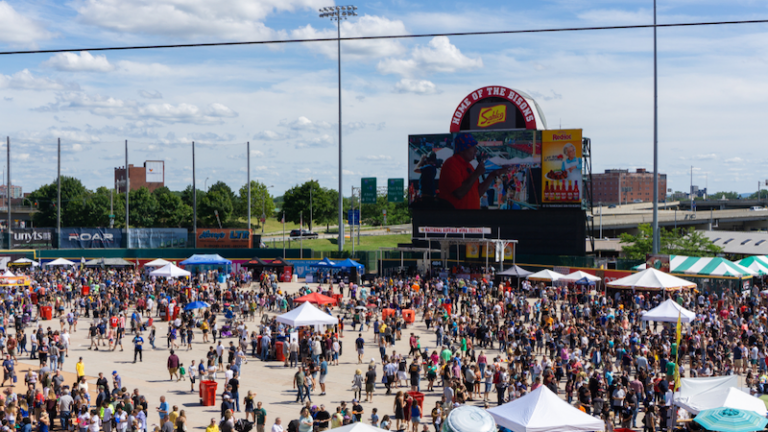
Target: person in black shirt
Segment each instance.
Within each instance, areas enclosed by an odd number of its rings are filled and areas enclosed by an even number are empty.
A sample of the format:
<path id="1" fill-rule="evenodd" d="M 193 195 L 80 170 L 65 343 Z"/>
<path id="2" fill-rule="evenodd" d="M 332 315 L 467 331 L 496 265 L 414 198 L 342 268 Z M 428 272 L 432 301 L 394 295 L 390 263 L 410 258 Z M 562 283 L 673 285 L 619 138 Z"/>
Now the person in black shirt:
<path id="1" fill-rule="evenodd" d="M 372 402 L 372 397 L 375 385 L 376 379 L 376 373 L 375 369 L 370 365 L 366 373 L 365 382 L 366 398 L 366 402 Z"/>
<path id="2" fill-rule="evenodd" d="M 239 397 L 239 382 L 238 378 L 239 374 L 235 372 L 233 377 L 228 382 L 229 386 L 231 386 L 231 393 L 234 403 L 237 412 L 240 412 Z"/>
<path id="3" fill-rule="evenodd" d="M 325 406 L 321 404 L 319 411 L 315 414 L 314 421 L 318 428 L 318 431 L 324 431 L 329 429 L 330 419 L 331 417 L 329 413 L 325 410 Z"/>
<path id="4" fill-rule="evenodd" d="M 353 403 L 352 412 L 355 417 L 357 423 L 362 421 L 362 417 L 364 413 L 364 410 L 357 399 L 353 399 Z"/>

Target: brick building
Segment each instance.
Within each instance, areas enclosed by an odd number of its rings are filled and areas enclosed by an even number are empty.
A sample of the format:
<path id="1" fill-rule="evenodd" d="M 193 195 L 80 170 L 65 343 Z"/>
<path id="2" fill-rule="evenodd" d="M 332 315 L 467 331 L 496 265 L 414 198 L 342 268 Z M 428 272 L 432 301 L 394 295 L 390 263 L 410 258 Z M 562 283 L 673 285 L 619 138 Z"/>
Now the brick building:
<path id="1" fill-rule="evenodd" d="M 23 197 L 22 189 L 22 186 L 14 185 L 10 185 L 11 196 L 10 196 L 12 199 L 21 198 Z M 5 185 L 0 185 L 0 197 L 7 197 L 7 191 L 8 187 Z"/>
<path id="2" fill-rule="evenodd" d="M 145 161 L 143 166 L 137 167 L 131 164 L 128 165 L 129 182 L 131 190 L 137 190 L 143 187 L 147 187 L 150 192 L 156 189 L 164 186 L 164 161 Z M 125 193 L 125 178 L 126 172 L 125 167 L 116 167 L 114 171 L 115 187 L 118 193 Z"/>
<path id="3" fill-rule="evenodd" d="M 639 167 L 634 173 L 620 169 L 613 169 L 605 170 L 605 173 L 592 175 L 593 187 L 593 204 L 616 204 L 638 202 L 653 202 L 653 173 Z M 665 200 L 667 187 L 666 174 L 659 174 L 658 189 L 659 203 Z"/>

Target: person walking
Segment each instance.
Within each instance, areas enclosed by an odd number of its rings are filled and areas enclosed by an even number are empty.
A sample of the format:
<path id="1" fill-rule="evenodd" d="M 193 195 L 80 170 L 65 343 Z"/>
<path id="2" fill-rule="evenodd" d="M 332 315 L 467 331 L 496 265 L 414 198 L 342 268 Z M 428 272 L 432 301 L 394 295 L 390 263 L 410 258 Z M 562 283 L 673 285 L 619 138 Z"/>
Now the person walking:
<path id="1" fill-rule="evenodd" d="M 175 376 L 180 379 L 180 377 L 178 374 L 179 363 L 179 359 L 174 350 L 170 349 L 170 354 L 167 361 L 167 366 L 169 373 L 170 377 L 170 381 L 173 381 L 174 377 Z"/>
<path id="2" fill-rule="evenodd" d="M 134 358 L 133 363 L 136 363 L 137 356 L 142 363 L 143 361 L 143 345 L 144 341 L 141 334 L 137 332 L 133 339 L 134 349 Z"/>
<path id="3" fill-rule="evenodd" d="M 353 377 L 352 384 L 352 388 L 354 392 L 354 397 L 357 399 L 361 399 L 362 388 L 363 384 L 363 377 L 361 369 L 357 369 Z"/>

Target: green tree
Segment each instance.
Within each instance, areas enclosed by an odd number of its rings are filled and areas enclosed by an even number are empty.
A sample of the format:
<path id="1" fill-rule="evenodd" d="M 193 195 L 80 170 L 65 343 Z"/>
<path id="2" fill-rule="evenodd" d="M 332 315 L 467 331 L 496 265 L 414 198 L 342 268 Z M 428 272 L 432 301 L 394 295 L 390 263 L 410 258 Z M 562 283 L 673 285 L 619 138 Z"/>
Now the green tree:
<path id="1" fill-rule="evenodd" d="M 223 227 L 228 224 L 233 214 L 233 207 L 231 199 L 223 189 L 212 189 L 201 198 L 198 192 L 198 218 L 202 226 L 207 227 L 218 227 L 218 223 L 216 215 L 218 212 L 218 217 Z"/>
<path id="2" fill-rule="evenodd" d="M 33 219 L 35 226 L 40 227 L 55 227 L 57 222 L 57 183 L 55 180 L 50 184 L 44 185 L 32 192 L 28 198 L 32 203 L 36 203 L 38 211 L 34 214 Z M 70 204 L 79 201 L 81 202 L 88 192 L 80 180 L 73 177 L 61 176 L 61 202 L 62 206 L 61 213 L 61 223 L 63 227 L 70 226 L 78 226 L 73 223 L 79 221 L 79 215 L 73 212 L 66 211 Z M 79 207 L 76 203 L 73 207 Z"/>
<path id="3" fill-rule="evenodd" d="M 688 256 L 714 256 L 723 251 L 720 247 L 713 244 L 707 237 L 691 228 L 668 230 L 660 227 L 660 236 L 659 253 L 664 254 L 672 254 Z M 650 224 L 639 224 L 637 236 L 626 233 L 620 234 L 620 242 L 623 247 L 623 254 L 630 259 L 645 259 L 652 251 L 652 229 Z"/>
<path id="4" fill-rule="evenodd" d="M 156 198 L 149 191 L 145 186 L 129 192 L 129 207 L 130 225 L 136 227 L 153 227 L 158 206 Z"/>
<path id="5" fill-rule="evenodd" d="M 410 211 L 407 202 L 397 203 L 397 204 L 388 202 L 388 197 L 386 193 L 382 195 L 378 195 L 376 204 L 363 204 L 361 217 L 364 224 L 380 226 L 384 224 L 384 212 L 386 209 L 386 223 L 389 225 L 407 224 L 410 220 Z"/>
<path id="6" fill-rule="evenodd" d="M 155 219 L 155 225 L 159 227 L 183 227 L 192 225 L 192 207 L 184 202 L 179 194 L 172 192 L 166 187 L 162 187 L 151 192 L 157 203 L 157 207 Z"/>
<path id="7" fill-rule="evenodd" d="M 270 218 L 274 215 L 275 209 L 275 204 L 273 198 L 269 193 L 268 187 L 263 183 L 251 180 L 250 184 L 251 194 L 251 216 L 259 219 L 263 213 L 266 218 Z M 236 211 L 238 215 L 242 215 L 247 218 L 248 200 L 248 185 L 244 184 L 239 190 L 239 196 L 237 200 Z M 258 226 L 262 226 L 259 222 Z"/>
<path id="8" fill-rule="evenodd" d="M 303 214 L 303 220 L 312 230 L 313 222 L 324 224 L 328 227 L 337 220 L 337 195 L 336 191 L 320 187 L 319 183 L 315 180 L 311 180 L 287 190 L 283 196 L 283 201 L 282 210 L 285 214 L 286 221 L 290 221 L 294 223 L 300 223 Z M 280 220 L 283 215 L 279 214 L 276 219 Z"/>

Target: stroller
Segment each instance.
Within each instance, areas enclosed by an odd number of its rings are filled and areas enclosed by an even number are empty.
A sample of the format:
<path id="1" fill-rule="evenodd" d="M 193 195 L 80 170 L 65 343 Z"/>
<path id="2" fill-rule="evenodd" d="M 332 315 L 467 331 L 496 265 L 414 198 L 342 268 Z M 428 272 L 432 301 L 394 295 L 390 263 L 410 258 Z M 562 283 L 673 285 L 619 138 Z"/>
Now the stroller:
<path id="1" fill-rule="evenodd" d="M 240 419 L 235 423 L 235 427 L 234 427 L 237 432 L 249 432 L 253 429 L 253 425 L 254 423 L 244 419 Z"/>

